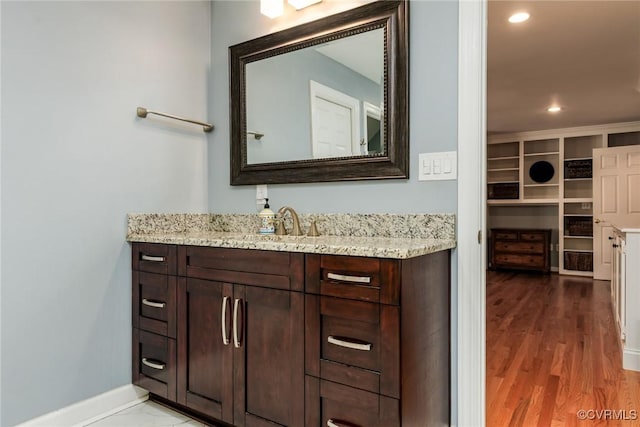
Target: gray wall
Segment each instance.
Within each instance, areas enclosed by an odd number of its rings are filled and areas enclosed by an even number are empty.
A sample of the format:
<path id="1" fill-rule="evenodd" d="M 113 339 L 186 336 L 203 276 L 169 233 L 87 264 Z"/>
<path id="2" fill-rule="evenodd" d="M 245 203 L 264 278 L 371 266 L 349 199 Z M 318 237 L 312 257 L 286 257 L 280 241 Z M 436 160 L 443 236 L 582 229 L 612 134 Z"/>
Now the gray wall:
<path id="1" fill-rule="evenodd" d="M 2 1 L 2 45 L 1 248 L 2 260 L 1 353 L 2 426 L 7 427 L 131 382 L 131 304 L 130 247 L 125 241 L 127 212 L 201 212 L 207 209 L 206 138 L 200 128 L 135 118 L 136 105 L 191 117 L 207 118 L 207 82 L 210 65 L 210 2 L 20 2 Z"/>
<path id="2" fill-rule="evenodd" d="M 418 154 L 422 152 L 457 151 L 458 1 L 411 1 L 410 6 L 410 180 L 399 180 L 277 185 L 269 185 L 270 204 L 274 210 L 284 205 L 290 205 L 300 212 L 373 213 L 457 212 L 457 183 L 453 181 L 421 182 L 417 180 Z M 254 186 L 229 186 L 230 169 L 229 160 L 228 47 L 253 38 L 361 4 L 369 1 L 325 1 L 297 13 L 288 8 L 284 16 L 272 20 L 260 15 L 258 1 L 213 1 L 212 6 L 212 65 L 209 108 L 218 128 L 209 136 L 209 208 L 211 212 L 234 213 L 257 212 Z M 457 334 L 457 255 L 454 250 L 452 265 L 452 414 L 457 414 Z"/>

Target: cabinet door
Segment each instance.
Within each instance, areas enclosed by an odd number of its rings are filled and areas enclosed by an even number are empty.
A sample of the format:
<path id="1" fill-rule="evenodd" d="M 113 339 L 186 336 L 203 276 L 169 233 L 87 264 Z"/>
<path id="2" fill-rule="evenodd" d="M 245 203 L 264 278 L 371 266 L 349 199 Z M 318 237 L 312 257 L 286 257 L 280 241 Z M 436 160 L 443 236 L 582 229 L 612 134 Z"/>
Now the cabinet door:
<path id="1" fill-rule="evenodd" d="M 304 426 L 304 297 L 302 293 L 249 286 L 234 285 L 234 404 L 235 412 L 233 424 L 240 427 L 253 427 L 278 425 L 295 427 Z"/>
<path id="2" fill-rule="evenodd" d="M 179 403 L 202 413 L 229 423 L 233 422 L 232 346 L 231 335 L 232 285 L 218 282 L 179 278 L 178 283 L 178 320 L 178 376 L 177 395 Z"/>

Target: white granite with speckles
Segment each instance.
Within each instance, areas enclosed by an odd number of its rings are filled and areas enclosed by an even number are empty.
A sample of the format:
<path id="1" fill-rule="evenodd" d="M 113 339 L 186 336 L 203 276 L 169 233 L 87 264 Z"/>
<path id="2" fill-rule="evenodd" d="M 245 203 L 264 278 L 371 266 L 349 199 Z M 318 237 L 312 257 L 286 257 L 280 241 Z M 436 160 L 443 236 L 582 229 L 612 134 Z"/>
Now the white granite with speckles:
<path id="1" fill-rule="evenodd" d="M 258 215 L 242 214 L 130 214 L 127 241 L 139 242 L 266 250 L 403 259 L 455 248 L 455 216 L 451 214 L 299 214 L 303 231 L 307 230 L 311 221 L 315 219 L 321 237 L 261 235 L 257 233 L 259 226 Z M 285 219 L 286 229 L 291 230 L 291 221 L 288 214 Z"/>

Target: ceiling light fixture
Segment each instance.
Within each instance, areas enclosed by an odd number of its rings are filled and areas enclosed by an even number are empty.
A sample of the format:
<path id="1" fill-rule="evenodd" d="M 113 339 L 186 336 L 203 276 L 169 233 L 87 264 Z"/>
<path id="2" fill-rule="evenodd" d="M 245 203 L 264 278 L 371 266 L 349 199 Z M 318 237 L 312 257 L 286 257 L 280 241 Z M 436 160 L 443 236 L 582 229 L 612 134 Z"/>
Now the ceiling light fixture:
<path id="1" fill-rule="evenodd" d="M 264 15 L 270 18 L 274 18 L 282 15 L 284 10 L 284 0 L 260 0 L 260 12 Z"/>
<path id="2" fill-rule="evenodd" d="M 547 107 L 547 111 L 551 113 L 556 113 L 561 111 L 562 109 L 561 107 L 557 106 L 552 106 L 548 108 Z"/>
<path id="3" fill-rule="evenodd" d="M 519 12 L 512 15 L 507 20 L 511 23 L 521 23 L 527 21 L 530 17 L 529 13 L 525 12 Z"/>
<path id="4" fill-rule="evenodd" d="M 321 2 L 323 0 L 288 0 L 288 3 L 292 6 L 297 10 L 299 10 L 307 7 L 314 4 Z"/>

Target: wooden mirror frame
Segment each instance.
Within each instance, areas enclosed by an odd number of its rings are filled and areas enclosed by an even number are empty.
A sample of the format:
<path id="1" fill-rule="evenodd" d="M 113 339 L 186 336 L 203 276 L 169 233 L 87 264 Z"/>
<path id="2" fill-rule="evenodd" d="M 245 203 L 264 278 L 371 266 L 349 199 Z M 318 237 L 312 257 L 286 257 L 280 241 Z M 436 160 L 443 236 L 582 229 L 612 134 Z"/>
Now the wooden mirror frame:
<path id="1" fill-rule="evenodd" d="M 408 65 L 408 5 L 406 1 L 379 1 L 229 47 L 230 71 L 231 185 L 273 184 L 383 179 L 407 179 L 409 175 L 409 153 L 408 130 L 409 122 Z M 246 87 L 245 66 L 251 62 L 379 28 L 384 29 L 384 143 L 386 148 L 383 154 L 322 159 L 315 159 L 252 164 L 247 164 Z"/>

